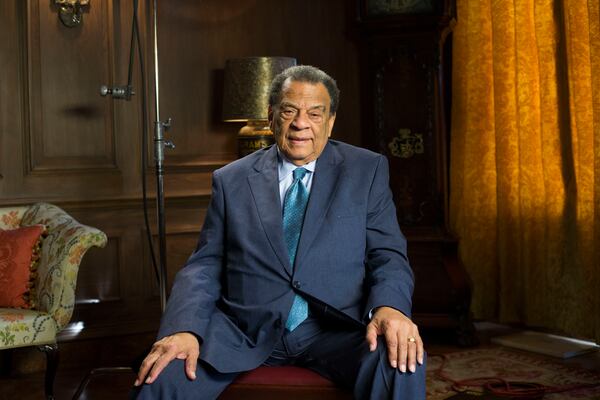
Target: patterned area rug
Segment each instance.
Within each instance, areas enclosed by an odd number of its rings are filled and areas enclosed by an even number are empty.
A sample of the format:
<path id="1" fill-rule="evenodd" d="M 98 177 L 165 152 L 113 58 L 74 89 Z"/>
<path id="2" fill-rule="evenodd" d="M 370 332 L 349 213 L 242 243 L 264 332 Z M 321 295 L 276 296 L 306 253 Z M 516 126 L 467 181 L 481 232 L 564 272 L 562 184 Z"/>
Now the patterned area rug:
<path id="1" fill-rule="evenodd" d="M 600 383 L 600 374 L 587 371 L 569 368 L 550 360 L 515 352 L 500 348 L 491 348 L 465 351 L 447 354 L 443 370 L 446 376 L 456 381 L 485 377 L 498 377 L 508 381 L 530 382 L 553 387 L 577 384 L 593 384 Z M 434 355 L 429 356 L 427 370 L 427 400 L 438 400 L 445 399 L 456 394 L 452 389 L 452 383 L 443 380 L 436 375 L 436 371 L 442 363 L 442 358 Z M 575 399 L 600 399 L 600 385 L 593 388 L 578 389 L 560 393 L 548 393 L 543 396 L 544 399 L 552 400 Z M 469 387 L 469 393 L 482 392 L 482 389 Z"/>

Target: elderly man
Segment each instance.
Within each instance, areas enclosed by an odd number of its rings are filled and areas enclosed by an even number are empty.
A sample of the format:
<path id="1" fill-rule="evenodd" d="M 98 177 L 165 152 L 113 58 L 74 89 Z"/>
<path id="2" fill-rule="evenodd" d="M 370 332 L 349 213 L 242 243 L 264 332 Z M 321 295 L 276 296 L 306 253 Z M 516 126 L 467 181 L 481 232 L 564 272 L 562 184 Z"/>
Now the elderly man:
<path id="1" fill-rule="evenodd" d="M 140 387 L 139 398 L 179 398 L 214 399 L 242 372 L 264 365 L 296 365 L 309 368 L 351 390 L 357 399 L 425 399 L 425 373 L 423 345 L 416 326 L 410 319 L 413 276 L 406 255 L 406 242 L 399 228 L 389 185 L 387 161 L 382 155 L 329 139 L 335 120 L 339 96 L 336 82 L 324 72 L 311 66 L 297 66 L 286 70 L 275 78 L 270 89 L 269 120 L 277 145 L 253 153 L 214 172 L 212 197 L 197 248 L 184 268 L 177 275 L 156 342 L 142 364 L 135 385 Z"/>

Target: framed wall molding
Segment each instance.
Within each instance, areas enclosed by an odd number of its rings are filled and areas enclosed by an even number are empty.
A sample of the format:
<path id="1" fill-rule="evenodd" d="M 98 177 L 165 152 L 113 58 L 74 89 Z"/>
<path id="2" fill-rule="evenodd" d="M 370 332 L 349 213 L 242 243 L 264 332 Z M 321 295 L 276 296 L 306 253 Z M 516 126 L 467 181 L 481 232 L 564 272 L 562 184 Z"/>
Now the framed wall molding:
<path id="1" fill-rule="evenodd" d="M 85 23 L 75 28 L 68 28 L 57 22 L 55 13 L 48 2 L 31 1 L 21 8 L 22 33 L 24 37 L 23 75 L 27 80 L 24 88 L 24 148 L 25 174 L 56 173 L 118 172 L 115 144 L 115 118 L 112 101 L 106 101 L 98 95 L 98 76 L 107 82 L 114 80 L 113 61 L 115 57 L 112 6 L 112 1 L 103 1 L 92 4 Z"/>

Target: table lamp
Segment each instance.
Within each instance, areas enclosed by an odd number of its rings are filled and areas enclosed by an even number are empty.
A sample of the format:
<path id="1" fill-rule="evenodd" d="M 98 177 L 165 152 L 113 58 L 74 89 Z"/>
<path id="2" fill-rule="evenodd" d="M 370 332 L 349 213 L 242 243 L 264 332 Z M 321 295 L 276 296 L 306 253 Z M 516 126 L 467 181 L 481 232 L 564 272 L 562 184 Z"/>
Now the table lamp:
<path id="1" fill-rule="evenodd" d="M 296 65 L 296 59 L 287 57 L 248 57 L 226 60 L 224 83 L 223 112 L 223 120 L 227 122 L 246 122 L 245 126 L 241 128 L 238 134 L 238 155 L 242 157 L 264 147 L 271 145 L 274 141 L 268 122 L 268 92 L 271 81 L 278 74 L 287 68 Z"/>

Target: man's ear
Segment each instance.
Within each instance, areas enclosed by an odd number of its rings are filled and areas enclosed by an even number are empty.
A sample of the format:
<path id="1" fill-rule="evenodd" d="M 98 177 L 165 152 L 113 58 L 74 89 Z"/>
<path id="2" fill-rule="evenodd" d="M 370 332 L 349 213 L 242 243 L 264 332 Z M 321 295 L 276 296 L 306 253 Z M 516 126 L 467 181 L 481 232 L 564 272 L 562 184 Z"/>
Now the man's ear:
<path id="1" fill-rule="evenodd" d="M 269 104 L 268 111 L 268 124 L 271 131 L 273 131 L 273 125 L 274 113 L 273 109 Z"/>
<path id="2" fill-rule="evenodd" d="M 335 120 L 336 114 L 334 114 L 330 116 L 328 121 L 328 125 L 327 130 L 328 128 L 328 135 L 326 136 L 330 137 L 331 135 Z"/>

